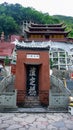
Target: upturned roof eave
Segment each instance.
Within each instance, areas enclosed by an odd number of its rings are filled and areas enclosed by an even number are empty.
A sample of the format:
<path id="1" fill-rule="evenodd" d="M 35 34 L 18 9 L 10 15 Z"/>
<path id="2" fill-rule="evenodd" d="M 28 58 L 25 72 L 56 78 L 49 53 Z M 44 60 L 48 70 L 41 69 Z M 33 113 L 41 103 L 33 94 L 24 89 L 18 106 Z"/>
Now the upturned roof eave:
<path id="1" fill-rule="evenodd" d="M 51 30 L 45 31 L 34 31 L 24 30 L 26 33 L 31 34 L 67 34 L 71 32 L 69 31 L 63 31 L 65 32 L 61 31 L 49 31 Z"/>
<path id="2" fill-rule="evenodd" d="M 52 30 L 57 29 L 62 30 L 66 28 L 66 26 L 60 27 L 47 27 L 49 26 L 41 27 L 36 27 L 28 26 L 28 28 L 33 30 L 36 29 L 34 30 L 39 29 L 39 30 L 42 29 L 46 29 L 44 30 L 49 29 L 47 30 L 51 29 L 50 30 L 54 29 Z"/>
<path id="3" fill-rule="evenodd" d="M 46 26 L 50 26 L 48 27 L 53 26 L 61 26 L 65 23 L 61 22 L 63 23 L 53 24 L 39 24 L 31 23 L 31 26 L 40 26 L 38 27 L 43 26 L 41 27 Z"/>

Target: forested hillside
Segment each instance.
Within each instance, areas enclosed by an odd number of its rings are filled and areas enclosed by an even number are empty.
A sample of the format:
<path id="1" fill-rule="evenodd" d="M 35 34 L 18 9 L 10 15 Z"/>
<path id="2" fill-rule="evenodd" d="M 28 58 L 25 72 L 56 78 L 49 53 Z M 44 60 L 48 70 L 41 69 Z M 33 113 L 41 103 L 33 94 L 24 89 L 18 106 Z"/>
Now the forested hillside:
<path id="1" fill-rule="evenodd" d="M 59 17 L 51 16 L 47 13 L 43 13 L 38 11 L 33 8 L 26 8 L 21 5 L 17 3 L 18 4 L 9 4 L 5 2 L 6 3 L 0 4 L 0 36 L 3 30 L 6 36 L 10 34 L 17 34 L 21 33 L 21 26 L 23 22 L 24 20 L 24 22 L 28 21 L 29 23 L 29 21 L 37 23 L 50 24 L 54 24 L 64 21 L 64 19 L 60 19 L 60 15 Z M 68 29 L 71 28 L 73 29 L 73 25 L 71 20 L 70 22 L 69 18 L 67 23 L 65 19 L 65 23 L 68 25 Z"/>
<path id="2" fill-rule="evenodd" d="M 54 15 L 53 17 L 59 20 L 59 21 L 63 21 L 67 26 L 67 29 L 70 30 L 71 30 L 70 37 L 73 37 L 73 17 L 60 15 Z"/>

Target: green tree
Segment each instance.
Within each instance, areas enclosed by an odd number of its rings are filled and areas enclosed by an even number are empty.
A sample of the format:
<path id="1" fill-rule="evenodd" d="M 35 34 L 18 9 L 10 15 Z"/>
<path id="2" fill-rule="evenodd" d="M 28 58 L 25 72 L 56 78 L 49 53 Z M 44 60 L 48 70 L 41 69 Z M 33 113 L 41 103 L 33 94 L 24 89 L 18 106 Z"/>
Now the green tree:
<path id="1" fill-rule="evenodd" d="M 53 66 L 53 62 L 50 58 L 50 67 L 52 70 Z"/>
<path id="2" fill-rule="evenodd" d="M 4 64 L 7 65 L 9 65 L 10 61 L 8 57 L 7 55 L 4 61 Z"/>
<path id="3" fill-rule="evenodd" d="M 19 28 L 17 23 L 15 21 L 11 16 L 7 16 L 4 14 L 0 16 L 0 29 L 1 27 L 0 32 L 1 34 L 2 30 L 5 34 L 5 35 L 12 34 L 18 32 Z"/>

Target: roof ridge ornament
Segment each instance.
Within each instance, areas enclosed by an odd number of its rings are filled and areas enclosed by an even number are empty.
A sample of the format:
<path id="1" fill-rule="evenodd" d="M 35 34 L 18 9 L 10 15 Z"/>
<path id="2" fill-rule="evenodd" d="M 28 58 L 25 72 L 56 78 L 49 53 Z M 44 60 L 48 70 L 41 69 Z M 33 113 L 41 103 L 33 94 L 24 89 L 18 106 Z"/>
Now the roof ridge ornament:
<path id="1" fill-rule="evenodd" d="M 33 48 L 39 49 L 37 48 L 42 49 L 46 49 L 50 48 L 49 43 L 49 41 L 45 42 L 44 41 L 42 42 L 35 42 L 34 40 L 31 42 L 23 42 L 25 41 L 19 42 L 16 38 L 16 40 L 17 41 L 13 42 L 16 46 L 17 47 L 24 48 L 28 48 L 35 49 Z"/>

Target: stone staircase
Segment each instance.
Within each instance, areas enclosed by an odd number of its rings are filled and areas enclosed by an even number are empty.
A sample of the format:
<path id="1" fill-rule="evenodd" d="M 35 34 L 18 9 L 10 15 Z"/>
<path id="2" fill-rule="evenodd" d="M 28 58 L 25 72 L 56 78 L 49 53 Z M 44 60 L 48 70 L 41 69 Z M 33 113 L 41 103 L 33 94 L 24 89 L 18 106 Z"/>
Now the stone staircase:
<path id="1" fill-rule="evenodd" d="M 9 110 L 7 109 L 12 109 L 13 110 L 17 109 L 16 103 L 17 97 L 17 90 L 14 89 L 14 83 L 15 77 L 12 75 L 10 75 L 4 78 L 3 79 L 0 83 L 0 111 L 4 111 L 5 109 Z"/>
<path id="2" fill-rule="evenodd" d="M 14 84 L 15 86 L 15 82 L 13 81 L 15 81 L 15 77 L 11 75 L 3 79 L 0 85 L 0 92 L 11 92 L 15 91 Z"/>
<path id="3" fill-rule="evenodd" d="M 36 108 L 34 107 L 40 107 L 40 103 L 39 98 L 38 96 L 26 96 L 25 101 L 24 107 L 27 108 L 34 108 L 32 107 Z"/>
<path id="4" fill-rule="evenodd" d="M 8 92 L 14 92 L 15 91 L 14 84 L 15 86 L 14 82 L 12 82 L 6 86 L 5 91 Z"/>

